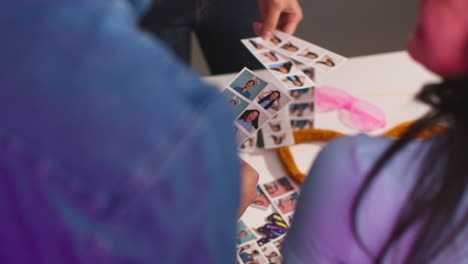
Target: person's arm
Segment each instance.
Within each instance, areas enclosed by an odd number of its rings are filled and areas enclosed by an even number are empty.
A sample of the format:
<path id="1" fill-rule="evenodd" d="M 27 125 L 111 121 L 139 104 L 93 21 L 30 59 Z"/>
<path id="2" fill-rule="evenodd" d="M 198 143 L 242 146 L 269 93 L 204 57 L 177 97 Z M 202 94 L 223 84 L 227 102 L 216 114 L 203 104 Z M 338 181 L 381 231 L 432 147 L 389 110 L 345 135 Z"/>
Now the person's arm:
<path id="1" fill-rule="evenodd" d="M 295 31 L 299 23 L 303 18 L 303 14 L 301 6 L 297 0 L 258 0 L 258 3 L 260 14 L 262 21 L 253 23 L 253 27 L 256 34 L 261 36 L 266 39 L 269 39 L 273 37 L 273 32 L 278 29 L 288 34 L 293 34 Z"/>
<path id="2" fill-rule="evenodd" d="M 355 137 L 341 138 L 333 141 L 320 153 L 313 166 L 303 187 L 296 212 L 294 216 L 294 224 L 289 232 L 283 247 L 283 253 L 287 264 L 304 263 L 319 263 L 324 264 L 345 263 L 354 245 L 354 239 L 350 227 L 350 207 L 359 184 L 359 172 L 355 167 L 354 152 Z"/>

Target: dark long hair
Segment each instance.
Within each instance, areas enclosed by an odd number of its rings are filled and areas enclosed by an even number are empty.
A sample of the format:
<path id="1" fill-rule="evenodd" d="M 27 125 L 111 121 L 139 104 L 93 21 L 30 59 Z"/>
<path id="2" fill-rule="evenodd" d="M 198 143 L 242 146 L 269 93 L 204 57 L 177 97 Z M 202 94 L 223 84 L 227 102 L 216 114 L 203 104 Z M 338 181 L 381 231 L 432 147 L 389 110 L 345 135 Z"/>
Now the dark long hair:
<path id="1" fill-rule="evenodd" d="M 467 237 L 468 209 L 463 203 L 463 199 L 467 194 L 468 172 L 468 112 L 468 73 L 460 78 L 448 78 L 437 84 L 426 85 L 416 98 L 432 107 L 431 111 L 411 127 L 401 138 L 391 145 L 375 164 L 362 186 L 353 203 L 351 221 L 354 235 L 361 246 L 373 260 L 377 264 L 383 263 L 384 259 L 391 248 L 416 223 L 422 223 L 422 226 L 404 263 L 409 264 L 431 263 L 431 261 L 438 261 L 440 257 L 446 257 L 447 249 L 453 246 L 455 240 L 463 236 L 462 243 L 467 243 Z M 425 157 L 414 186 L 388 239 L 376 255 L 369 250 L 357 231 L 357 220 L 358 210 L 363 198 L 380 171 L 390 160 L 424 129 L 441 123 L 447 126 L 446 132 L 435 140 Z M 446 259 L 446 263 L 454 263 Z"/>
<path id="2" fill-rule="evenodd" d="M 267 100 L 270 100 L 270 104 L 268 104 L 263 108 L 268 109 L 273 106 L 273 104 L 281 98 L 281 93 L 279 91 L 275 90 L 263 97 L 264 98 L 259 99 L 258 103 L 260 104 Z M 275 100 L 271 100 L 270 99 L 270 97 L 273 93 L 277 93 L 278 95 L 278 96 Z"/>
<path id="3" fill-rule="evenodd" d="M 258 122 L 260 114 L 261 113 L 257 110 L 254 109 L 250 110 L 245 110 L 238 119 L 246 121 L 247 116 L 251 113 L 253 112 L 257 112 L 258 114 L 256 118 L 251 122 L 254 128 L 257 129 L 258 127 Z"/>

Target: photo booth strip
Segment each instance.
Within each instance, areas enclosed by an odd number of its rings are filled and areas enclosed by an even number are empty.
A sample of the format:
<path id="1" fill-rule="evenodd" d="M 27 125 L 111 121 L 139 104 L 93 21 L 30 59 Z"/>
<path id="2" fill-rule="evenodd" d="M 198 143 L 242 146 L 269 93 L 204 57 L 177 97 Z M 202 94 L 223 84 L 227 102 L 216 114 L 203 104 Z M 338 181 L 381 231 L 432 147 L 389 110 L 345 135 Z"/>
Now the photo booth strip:
<path id="1" fill-rule="evenodd" d="M 253 37 L 255 38 L 242 39 L 241 41 L 244 45 L 257 59 L 286 89 L 291 90 L 316 86 L 315 83 L 297 67 L 295 63 L 287 57 L 281 55 L 279 51 L 272 49 L 256 49 L 251 44 L 252 42 L 261 43 L 262 47 L 266 47 L 269 45 L 266 41 L 259 37 Z"/>
<path id="2" fill-rule="evenodd" d="M 236 118 L 234 121 L 234 132 L 239 142 L 239 146 L 245 143 L 244 148 L 248 151 L 253 151 L 255 143 L 251 146 L 249 138 L 255 141 L 256 133 L 260 128 L 263 125 L 274 117 L 279 109 L 285 109 L 292 100 L 288 90 L 283 87 L 278 87 L 264 80 L 249 69 L 245 68 L 236 75 L 236 77 L 226 86 L 228 86 L 222 93 L 226 101 L 233 109 L 236 114 Z"/>
<path id="3" fill-rule="evenodd" d="M 288 108 L 281 111 L 284 114 L 278 114 L 277 117 L 272 119 L 266 123 L 258 133 L 262 133 L 263 145 L 264 149 L 271 149 L 280 147 L 285 146 L 293 145 L 295 143 L 294 140 L 292 129 L 290 125 L 288 112 L 289 110 L 289 105 Z"/>
<path id="4" fill-rule="evenodd" d="M 264 47 L 267 47 L 280 54 L 306 65 L 326 72 L 333 71 L 337 69 L 346 63 L 347 58 L 336 53 L 301 39 L 277 30 L 274 34 L 274 37 L 282 40 L 279 44 L 273 46 L 271 41 L 264 41 Z"/>
<path id="5" fill-rule="evenodd" d="M 254 201 L 250 206 L 256 208 L 260 209 L 265 211 L 269 209 L 271 204 L 271 200 L 266 196 L 262 188 L 258 185 L 256 187 L 256 197 Z"/>
<path id="6" fill-rule="evenodd" d="M 257 133 L 261 133 L 260 137 L 263 139 L 263 143 L 262 147 L 266 149 L 272 149 L 280 147 L 292 145 L 295 143 L 293 133 L 295 131 L 313 128 L 315 115 L 315 87 L 312 87 L 295 90 L 291 90 L 290 95 L 294 100 L 289 104 L 288 109 L 284 109 L 262 127 L 262 129 Z M 313 76 L 315 70 L 307 68 L 307 71 L 312 71 L 311 75 Z"/>
<path id="7" fill-rule="evenodd" d="M 292 222 L 291 220 L 295 209 L 294 207 L 290 207 L 286 210 L 273 203 L 294 195 L 296 200 L 300 192 L 298 187 L 289 177 L 285 176 L 274 180 L 256 185 L 262 191 L 271 204 L 268 210 L 260 210 L 256 212 L 261 212 L 265 215 L 262 224 L 255 225 L 254 227 L 250 227 L 241 219 L 238 223 L 237 246 L 237 250 L 240 263 L 249 263 L 244 261 L 252 258 L 260 263 L 271 263 L 271 261 L 278 261 L 282 259 L 280 252 L 282 242 L 290 227 Z M 239 234 L 243 230 L 247 230 L 253 233 L 257 240 L 252 240 L 252 235 L 249 239 L 247 233 Z M 248 256 L 256 249 L 260 252 L 259 256 Z M 286 213 L 281 212 L 282 208 Z M 241 241 L 238 239 L 245 238 Z"/>
<path id="8" fill-rule="evenodd" d="M 264 63 L 264 66 L 271 72 L 274 77 L 288 89 L 290 94 L 298 94 L 305 90 L 314 90 L 314 81 L 313 79 L 315 72 L 314 68 L 303 65 L 298 69 L 295 64 L 280 55 L 276 55 L 278 60 L 274 63 Z M 293 131 L 291 125 L 283 126 L 281 131 L 273 131 L 267 128 L 272 125 L 268 122 L 263 125 L 260 137 L 264 140 L 262 146 L 266 149 L 272 149 L 295 144 L 294 140 Z M 290 124 L 289 110 L 282 109 L 281 111 L 278 111 L 278 115 L 283 122 Z M 264 49 L 259 53 L 252 52 L 262 63 L 261 57 L 264 56 L 265 51 Z M 296 78 L 299 78 L 302 85 L 296 87 L 293 83 Z M 313 115 L 313 111 L 307 111 L 308 115 Z M 281 66 L 285 72 L 277 69 Z M 313 95 L 309 98 L 309 102 L 313 100 Z M 251 42 L 249 41 L 242 40 L 247 43 Z M 291 103 L 295 102 L 294 97 Z M 261 38 L 257 42 L 263 41 Z M 284 115 L 279 114 L 284 112 Z M 246 47 L 250 47 L 247 44 Z"/>
<path id="9" fill-rule="evenodd" d="M 297 62 L 297 60 L 290 57 L 281 56 L 282 53 L 277 51 L 276 48 L 280 48 L 289 42 L 290 36 L 284 34 L 280 36 L 277 33 L 273 39 L 278 39 L 274 44 L 272 41 L 266 41 L 259 37 L 240 40 L 251 52 L 269 71 L 274 77 L 290 91 L 290 95 L 299 94 L 304 90 L 313 91 L 315 85 L 315 68 L 305 64 L 297 65 L 293 60 Z M 262 147 L 266 149 L 272 149 L 295 144 L 292 130 L 299 130 L 298 126 L 292 127 L 292 124 L 298 123 L 289 117 L 289 111 L 280 111 L 286 113 L 284 117 L 279 119 L 288 123 L 287 128 L 283 126 L 283 131 L 272 131 L 267 128 L 272 124 L 267 124 L 262 127 L 263 129 L 259 131 L 259 136 L 262 140 Z M 308 119 L 314 120 L 313 92 L 308 102 L 312 105 L 304 110 L 295 111 L 299 116 L 306 115 Z M 297 47 L 309 47 L 307 42 L 300 40 L 294 40 L 295 43 L 299 43 Z M 251 44 L 254 38 L 254 43 L 261 43 L 262 50 L 254 49 Z M 300 103 L 304 104 L 304 98 L 293 98 L 292 103 Z M 265 47 L 269 47 L 271 50 L 265 50 Z M 290 55 L 296 53 L 292 52 Z"/>
<path id="10" fill-rule="evenodd" d="M 271 206 L 280 214 L 282 218 L 289 222 L 291 220 L 295 210 L 295 205 L 299 196 L 300 192 L 298 186 L 288 177 L 284 176 L 275 180 L 261 184 L 260 185 L 268 199 L 271 201 Z M 280 205 L 280 201 L 285 201 L 287 200 L 295 200 L 294 204 L 288 204 L 286 209 Z"/>
<path id="11" fill-rule="evenodd" d="M 251 228 L 246 225 L 243 221 L 244 220 L 239 220 L 237 224 L 237 233 L 236 242 L 238 246 L 249 243 L 249 242 L 256 241 L 257 239 L 257 237 Z"/>
<path id="12" fill-rule="evenodd" d="M 266 264 L 270 263 L 256 243 L 257 242 L 251 242 L 249 243 L 248 243 L 238 247 L 237 252 L 238 257 L 240 261 L 240 263 L 245 264 L 250 264 L 255 263 L 262 264 Z"/>
<path id="13" fill-rule="evenodd" d="M 242 142 L 239 146 L 239 151 L 245 153 L 251 153 L 255 151 L 257 147 L 257 136 L 255 133 L 254 135 L 249 137 Z"/>
<path id="14" fill-rule="evenodd" d="M 278 264 L 283 263 L 283 259 L 278 249 L 271 243 L 265 246 L 261 247 L 262 254 L 266 257 L 270 264 L 271 263 L 276 263 Z"/>

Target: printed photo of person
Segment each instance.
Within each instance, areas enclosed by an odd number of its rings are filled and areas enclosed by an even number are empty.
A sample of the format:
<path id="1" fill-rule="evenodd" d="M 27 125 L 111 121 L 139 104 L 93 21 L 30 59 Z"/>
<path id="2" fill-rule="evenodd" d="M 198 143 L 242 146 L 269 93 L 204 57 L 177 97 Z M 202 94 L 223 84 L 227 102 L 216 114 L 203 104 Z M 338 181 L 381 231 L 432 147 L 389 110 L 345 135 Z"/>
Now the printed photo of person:
<path id="1" fill-rule="evenodd" d="M 296 117 L 300 117 L 305 116 L 312 115 L 314 111 L 314 103 L 312 102 L 306 102 L 302 103 L 294 103 L 289 105 L 289 111 L 291 116 Z"/>
<path id="2" fill-rule="evenodd" d="M 237 231 L 238 229 L 237 238 L 237 244 L 240 245 L 246 243 L 250 241 L 256 240 L 256 236 L 253 233 L 245 224 L 242 220 L 237 223 Z"/>
<path id="3" fill-rule="evenodd" d="M 247 138 L 240 146 L 241 151 L 242 150 L 246 150 L 251 149 L 255 146 L 255 141 L 253 137 L 251 137 Z"/>
<path id="4" fill-rule="evenodd" d="M 313 67 L 309 67 L 309 68 L 302 69 L 303 73 L 307 75 L 312 81 L 315 81 L 315 69 Z"/>
<path id="5" fill-rule="evenodd" d="M 282 178 L 264 184 L 263 186 L 270 197 L 274 198 L 284 194 L 292 190 L 294 190 L 294 188 L 286 177 L 282 177 Z"/>
<path id="6" fill-rule="evenodd" d="M 292 132 L 290 130 L 286 130 L 283 132 L 279 132 L 267 134 L 264 135 L 264 141 L 265 149 L 271 149 L 286 146 L 292 145 L 294 144 L 294 140 Z"/>
<path id="7" fill-rule="evenodd" d="M 242 142 L 246 140 L 248 136 L 246 132 L 245 132 L 237 126 L 235 124 L 233 128 L 234 130 L 234 134 L 237 140 L 237 142 L 241 143 Z"/>
<path id="8" fill-rule="evenodd" d="M 275 46 L 281 43 L 281 39 L 276 35 L 274 35 L 269 41 Z"/>
<path id="9" fill-rule="evenodd" d="M 286 74 L 290 73 L 291 69 L 293 65 L 292 62 L 288 61 L 286 62 L 285 62 L 269 65 L 268 68 L 276 73 Z"/>
<path id="10" fill-rule="evenodd" d="M 299 53 L 299 56 L 302 56 L 308 59 L 317 59 L 319 57 L 317 53 L 312 52 L 306 49 L 304 52 Z"/>
<path id="11" fill-rule="evenodd" d="M 295 100 L 302 100 L 313 99 L 314 95 L 314 89 L 312 88 L 304 88 L 300 89 L 290 90 L 290 96 Z"/>
<path id="12" fill-rule="evenodd" d="M 281 80 L 291 89 L 304 88 L 314 86 L 314 82 L 307 77 L 306 77 L 304 73 L 300 72 L 302 73 L 297 73 L 293 75 L 288 76 Z"/>
<path id="13" fill-rule="evenodd" d="M 264 91 L 259 94 L 257 103 L 258 102 L 264 109 L 268 110 L 271 109 L 277 111 L 281 109 L 280 101 L 281 97 L 281 93 L 277 90 L 272 90 L 274 91 Z"/>
<path id="14" fill-rule="evenodd" d="M 259 38 L 255 38 L 257 39 L 250 39 L 249 42 L 254 49 L 258 50 L 265 49 L 265 46 L 263 44 L 261 39 Z"/>
<path id="15" fill-rule="evenodd" d="M 240 116 L 236 119 L 236 123 L 238 126 L 243 128 L 243 130 L 250 134 L 251 134 L 259 128 L 263 126 L 269 118 L 271 115 L 264 110 L 259 106 L 257 105 L 252 103 L 244 112 L 242 112 Z"/>
<path id="16" fill-rule="evenodd" d="M 260 249 L 253 243 L 249 243 L 240 247 L 238 253 L 239 257 L 244 264 L 263 264 L 268 263 L 265 257 L 260 253 Z"/>
<path id="17" fill-rule="evenodd" d="M 296 45 L 292 44 L 290 41 L 280 47 L 283 49 L 291 52 L 295 52 L 299 50 L 299 49 Z"/>
<path id="18" fill-rule="evenodd" d="M 267 82 L 259 78 L 247 69 L 243 69 L 235 79 L 230 85 L 232 89 L 249 100 L 253 100 L 260 92 L 262 90 L 267 86 Z"/>
<path id="19" fill-rule="evenodd" d="M 292 130 L 295 131 L 307 129 L 312 129 L 313 127 L 313 121 L 310 117 L 309 119 L 305 119 L 293 120 L 290 121 Z"/>
<path id="20" fill-rule="evenodd" d="M 243 112 L 237 120 L 238 124 L 242 126 L 249 133 L 258 129 L 259 125 L 259 123 L 260 111 L 255 109 L 251 109 Z"/>
<path id="21" fill-rule="evenodd" d="M 266 196 L 260 187 L 260 186 L 257 185 L 256 190 L 256 197 L 254 202 L 252 203 L 257 207 L 265 210 L 269 208 L 270 204 L 270 201 Z"/>
<path id="22" fill-rule="evenodd" d="M 283 129 L 282 128 L 283 125 L 281 121 L 275 121 L 273 122 L 268 122 L 268 128 L 273 132 L 279 132 Z"/>
<path id="23" fill-rule="evenodd" d="M 278 55 L 273 51 L 266 51 L 268 52 L 263 52 L 259 58 L 259 60 L 266 63 L 273 62 L 278 62 Z"/>
<path id="24" fill-rule="evenodd" d="M 330 52 L 321 58 L 317 61 L 315 63 L 316 68 L 327 72 L 333 70 L 337 68 L 341 65 L 346 61 L 346 58 L 340 55 L 333 53 Z"/>
<path id="25" fill-rule="evenodd" d="M 292 75 L 282 80 L 290 86 L 295 87 L 295 88 L 304 86 L 304 82 L 305 78 L 304 76 Z"/>
<path id="26" fill-rule="evenodd" d="M 236 116 L 238 116 L 241 112 L 245 110 L 249 103 L 243 99 L 239 96 L 235 94 L 231 90 L 227 89 L 225 89 L 222 93 L 224 97 L 227 101 L 229 105 L 233 110 Z"/>
<path id="27" fill-rule="evenodd" d="M 283 134 L 277 135 L 274 134 L 270 135 L 272 138 L 275 145 L 280 145 L 284 142 L 283 141 L 286 137 L 286 133 L 281 133 Z"/>
<path id="28" fill-rule="evenodd" d="M 327 50 L 313 44 L 308 43 L 303 47 L 305 48 L 300 48 L 300 50 L 294 57 L 305 64 L 308 64 L 315 61 L 320 58 L 327 53 Z"/>
<path id="29" fill-rule="evenodd" d="M 282 263 L 282 259 L 280 254 L 274 246 L 270 244 L 267 244 L 267 245 L 261 248 L 261 250 L 263 254 L 267 259 L 269 264 L 280 264 Z"/>
<path id="30" fill-rule="evenodd" d="M 334 67 L 336 65 L 334 61 L 330 56 L 326 55 L 325 57 L 320 60 L 315 63 L 320 64 L 327 66 L 328 67 Z"/>
<path id="31" fill-rule="evenodd" d="M 293 104 L 290 104 L 289 109 L 290 114 L 291 116 L 295 116 L 299 117 L 303 116 L 304 111 L 306 110 L 309 104 L 310 103 L 297 103 Z"/>
<path id="32" fill-rule="evenodd" d="M 268 86 L 260 93 L 256 99 L 256 102 L 271 115 L 275 114 L 282 109 L 282 107 L 288 104 L 292 99 L 286 94 L 284 94 L 278 90 L 275 86 L 271 85 L 269 86 Z"/>
<path id="33" fill-rule="evenodd" d="M 295 189 L 294 188 L 290 181 L 287 177 L 283 177 L 277 180 L 277 181 L 282 188 L 287 191 L 291 191 Z"/>
<path id="34" fill-rule="evenodd" d="M 277 199 L 275 202 L 276 205 L 282 214 L 287 214 L 293 212 L 295 210 L 299 195 L 297 192 L 295 192 L 285 197 Z"/>

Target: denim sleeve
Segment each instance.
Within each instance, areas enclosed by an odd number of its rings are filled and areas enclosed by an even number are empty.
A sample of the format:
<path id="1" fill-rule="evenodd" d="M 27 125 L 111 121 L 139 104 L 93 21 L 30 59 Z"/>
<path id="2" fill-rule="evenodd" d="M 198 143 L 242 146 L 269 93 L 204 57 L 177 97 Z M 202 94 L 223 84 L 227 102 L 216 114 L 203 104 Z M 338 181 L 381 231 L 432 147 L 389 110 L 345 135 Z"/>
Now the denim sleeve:
<path id="1" fill-rule="evenodd" d="M 4 188 L 10 190 L 0 194 L 5 209 L 0 216 L 1 231 L 0 240 L 0 263 L 47 263 L 227 263 L 234 259 L 235 225 L 239 194 L 239 170 L 232 125 L 233 115 L 216 90 L 202 83 L 197 76 L 180 63 L 157 41 L 137 31 L 136 26 L 120 13 L 108 8 L 107 1 L 95 1 L 92 5 L 85 1 L 73 1 L 69 3 L 35 4 L 19 1 L 18 5 L 12 4 L 0 11 L 0 17 L 8 23 L 0 23 L 0 34 L 8 40 L 0 44 L 1 69 L 0 110 L 0 138 L 9 145 L 14 145 L 14 152 L 2 149 L 0 160 Z M 9 241 L 16 241 L 20 247 L 9 247 Z"/>

